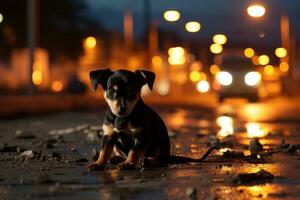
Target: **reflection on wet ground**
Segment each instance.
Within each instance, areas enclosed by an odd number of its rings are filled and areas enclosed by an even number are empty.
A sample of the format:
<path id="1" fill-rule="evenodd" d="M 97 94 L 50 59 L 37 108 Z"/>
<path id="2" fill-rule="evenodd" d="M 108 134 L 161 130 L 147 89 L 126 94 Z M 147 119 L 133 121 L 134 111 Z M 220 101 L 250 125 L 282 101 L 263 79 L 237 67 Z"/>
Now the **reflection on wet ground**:
<path id="1" fill-rule="evenodd" d="M 238 108 L 226 105 L 225 109 L 221 107 L 217 110 L 203 110 L 199 108 L 187 109 L 182 108 L 174 109 L 160 109 L 160 113 L 167 124 L 170 134 L 172 146 L 172 154 L 188 156 L 199 158 L 211 145 L 220 144 L 224 146 L 212 155 L 204 163 L 177 164 L 162 168 L 148 170 L 120 171 L 114 167 L 103 172 L 87 172 L 85 168 L 76 164 L 66 165 L 50 164 L 47 169 L 44 165 L 23 162 L 24 167 L 19 172 L 3 170 L 0 175 L 0 197 L 9 198 L 30 199 L 34 198 L 61 199 L 71 198 L 76 199 L 185 199 L 189 198 L 208 199 L 300 199 L 300 154 L 299 149 L 292 153 L 279 153 L 268 155 L 264 160 L 264 154 L 258 154 L 253 162 L 243 159 L 229 157 L 220 159 L 225 152 L 234 151 L 241 152 L 246 156 L 250 156 L 249 143 L 251 138 L 259 138 L 259 142 L 263 145 L 263 150 L 271 151 L 282 144 L 300 144 L 299 129 L 300 124 L 296 122 L 291 123 L 281 122 L 277 120 L 265 122 L 261 116 L 254 117 L 253 115 L 265 115 L 265 111 L 256 110 L 255 105 L 248 109 L 249 118 L 240 115 L 235 112 Z M 262 183 L 255 181 L 251 184 L 230 185 L 225 181 L 228 177 L 236 173 L 255 173 L 262 169 L 268 171 L 275 176 L 274 180 Z M 78 148 L 84 156 L 88 157 L 93 145 L 82 144 Z M 95 118 L 95 114 L 80 114 L 79 121 L 83 115 L 89 120 Z M 67 154 L 72 144 L 67 143 L 61 151 Z M 49 178 L 40 182 L 35 180 L 49 173 Z M 15 173 L 9 179 L 5 172 Z M 19 163 L 11 160 L 14 169 Z M 1 160 L 1 167 L 5 166 L 5 161 Z M 25 170 L 27 174 L 19 174 Z M 77 145 L 75 139 L 72 145 Z M 194 194 L 190 194 L 191 188 Z M 94 144 L 99 147 L 98 143 Z"/>

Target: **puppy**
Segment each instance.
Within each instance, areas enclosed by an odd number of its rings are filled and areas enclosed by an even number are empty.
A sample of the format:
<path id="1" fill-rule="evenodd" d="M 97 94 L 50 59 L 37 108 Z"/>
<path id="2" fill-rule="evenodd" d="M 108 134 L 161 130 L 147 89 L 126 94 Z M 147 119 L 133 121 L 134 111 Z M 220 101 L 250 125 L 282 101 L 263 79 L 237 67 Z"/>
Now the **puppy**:
<path id="1" fill-rule="evenodd" d="M 100 83 L 104 91 L 104 98 L 109 105 L 109 109 L 106 113 L 103 125 L 104 134 L 101 143 L 101 147 L 98 160 L 88 165 L 89 170 L 103 170 L 108 162 L 118 164 L 121 169 L 134 169 L 140 164 L 144 167 L 153 167 L 162 166 L 169 163 L 196 162 L 202 162 L 214 148 L 209 149 L 203 157 L 199 159 L 170 155 L 170 142 L 166 126 L 160 116 L 144 103 L 140 96 L 141 87 L 147 84 L 152 91 L 155 78 L 155 73 L 144 70 L 137 70 L 133 72 L 126 70 L 122 70 L 112 71 L 107 69 L 90 72 L 90 78 L 94 91 Z M 111 157 L 113 151 L 115 156 Z"/>

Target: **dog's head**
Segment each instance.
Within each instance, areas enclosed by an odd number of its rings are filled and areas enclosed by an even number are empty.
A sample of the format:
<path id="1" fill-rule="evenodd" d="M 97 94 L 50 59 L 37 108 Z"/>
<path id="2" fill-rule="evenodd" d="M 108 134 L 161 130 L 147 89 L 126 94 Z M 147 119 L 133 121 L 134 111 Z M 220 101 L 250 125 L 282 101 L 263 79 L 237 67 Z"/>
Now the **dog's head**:
<path id="1" fill-rule="evenodd" d="M 104 97 L 110 107 L 111 111 L 116 115 L 120 117 L 125 117 L 129 115 L 132 111 L 135 105 L 138 101 L 140 97 L 140 92 L 143 85 L 147 84 L 151 90 L 152 90 L 155 77 L 155 73 L 145 70 L 137 70 L 133 72 L 126 70 L 122 70 L 112 71 L 110 69 L 106 69 L 102 70 L 90 71 L 90 79 L 95 92 L 99 84 L 101 85 L 104 91 Z"/>

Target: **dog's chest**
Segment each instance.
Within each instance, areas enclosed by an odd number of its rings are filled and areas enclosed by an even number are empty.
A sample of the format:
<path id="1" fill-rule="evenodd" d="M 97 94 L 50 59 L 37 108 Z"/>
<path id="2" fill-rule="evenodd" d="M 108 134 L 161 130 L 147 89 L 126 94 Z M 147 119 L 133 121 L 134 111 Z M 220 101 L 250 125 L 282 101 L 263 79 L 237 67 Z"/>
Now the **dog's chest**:
<path id="1" fill-rule="evenodd" d="M 119 128 L 115 126 L 113 129 L 114 131 L 118 133 L 121 132 L 131 136 L 134 136 L 140 134 L 142 130 L 142 127 L 132 125 L 132 123 L 130 122 L 128 123 L 123 127 Z"/>

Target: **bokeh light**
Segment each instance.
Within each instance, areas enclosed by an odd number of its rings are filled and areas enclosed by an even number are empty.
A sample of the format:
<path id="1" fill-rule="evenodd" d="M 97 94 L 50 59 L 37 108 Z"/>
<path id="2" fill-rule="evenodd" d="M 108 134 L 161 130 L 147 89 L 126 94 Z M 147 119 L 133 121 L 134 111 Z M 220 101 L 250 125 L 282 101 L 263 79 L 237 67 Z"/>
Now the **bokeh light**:
<path id="1" fill-rule="evenodd" d="M 269 75 L 273 75 L 275 71 L 274 67 L 272 65 L 268 65 L 264 67 L 264 70 L 265 74 Z"/>
<path id="2" fill-rule="evenodd" d="M 247 13 L 248 11 L 249 16 L 257 18 L 258 17 L 262 17 L 265 13 L 266 10 L 265 10 L 264 6 L 256 4 L 254 5 L 252 5 L 247 8 Z"/>
<path id="3" fill-rule="evenodd" d="M 190 66 L 190 70 L 193 71 L 197 71 L 195 70 L 200 71 L 203 67 L 203 66 L 202 62 L 198 61 L 193 62 Z"/>
<path id="4" fill-rule="evenodd" d="M 223 50 L 223 49 L 222 45 L 218 44 L 212 44 L 210 47 L 210 51 L 215 54 L 218 54 L 222 52 Z"/>
<path id="5" fill-rule="evenodd" d="M 162 64 L 162 60 L 160 56 L 153 56 L 152 59 L 152 64 L 155 66 L 160 66 Z"/>
<path id="6" fill-rule="evenodd" d="M 206 80 L 202 80 L 198 82 L 197 86 L 197 90 L 202 93 L 208 92 L 210 88 L 209 84 Z"/>
<path id="7" fill-rule="evenodd" d="M 286 62 L 281 62 L 279 66 L 279 69 L 283 72 L 287 72 L 289 69 L 289 64 Z"/>
<path id="8" fill-rule="evenodd" d="M 95 48 L 97 42 L 95 37 L 90 36 L 86 38 L 85 43 L 88 48 Z"/>
<path id="9" fill-rule="evenodd" d="M 200 72 L 198 71 L 192 71 L 190 74 L 190 80 L 193 82 L 198 82 L 200 79 Z"/>
<path id="10" fill-rule="evenodd" d="M 170 89 L 170 84 L 168 80 L 164 79 L 159 81 L 158 80 L 157 89 L 158 94 L 163 96 L 168 94 Z"/>
<path id="11" fill-rule="evenodd" d="M 2 14 L 0 12 L 0 23 L 2 23 L 4 18 Z"/>
<path id="12" fill-rule="evenodd" d="M 185 61 L 186 63 L 185 52 L 184 48 L 180 47 L 171 47 L 173 48 L 169 48 L 168 53 L 169 55 L 168 60 L 169 64 L 174 65 L 181 65 L 185 63 Z"/>
<path id="13" fill-rule="evenodd" d="M 220 71 L 220 67 L 218 65 L 214 64 L 210 66 L 210 70 L 211 74 L 215 75 L 216 74 Z"/>
<path id="14" fill-rule="evenodd" d="M 258 57 L 258 63 L 261 65 L 267 65 L 268 64 L 270 60 L 268 56 L 266 55 L 262 55 Z"/>
<path id="15" fill-rule="evenodd" d="M 218 136 L 225 137 L 226 137 L 233 134 L 234 133 L 234 129 L 233 127 L 234 121 L 232 117 L 226 116 L 219 116 L 216 120 L 217 125 L 221 128 L 220 129 L 218 132 Z"/>
<path id="16" fill-rule="evenodd" d="M 221 71 L 216 74 L 216 79 L 221 85 L 228 86 L 232 84 L 233 80 L 233 79 L 232 75 L 228 72 L 224 71 Z"/>
<path id="17" fill-rule="evenodd" d="M 275 50 L 275 55 L 280 58 L 282 58 L 286 57 L 287 53 L 287 50 L 285 48 L 281 47 L 277 48 Z"/>
<path id="18" fill-rule="evenodd" d="M 265 130 L 257 123 L 254 122 L 250 122 L 246 124 L 246 128 L 248 137 L 250 138 L 259 137 L 263 137 L 267 135 L 268 134 L 266 130 Z"/>
<path id="19" fill-rule="evenodd" d="M 227 42 L 227 37 L 223 34 L 217 34 L 213 36 L 213 41 L 214 43 L 223 45 L 224 44 Z"/>
<path id="20" fill-rule="evenodd" d="M 248 58 L 252 58 L 254 56 L 255 52 L 252 48 L 246 48 L 244 51 L 244 55 Z"/>
<path id="21" fill-rule="evenodd" d="M 185 27 L 188 32 L 193 32 L 191 33 L 198 32 L 201 28 L 201 24 L 199 22 L 193 21 L 189 21 L 191 22 L 187 22 L 185 26 Z"/>
<path id="22" fill-rule="evenodd" d="M 180 18 L 180 13 L 176 10 L 167 10 L 169 11 L 165 11 L 163 15 L 163 16 L 166 21 L 173 22 L 178 21 Z"/>
<path id="23" fill-rule="evenodd" d="M 248 72 L 245 76 L 244 80 L 247 85 L 250 86 L 255 86 L 259 84 L 261 80 L 261 76 L 259 72 Z"/>
<path id="24" fill-rule="evenodd" d="M 42 82 L 42 72 L 39 70 L 34 70 L 32 74 L 32 81 L 34 85 L 40 85 Z"/>
<path id="25" fill-rule="evenodd" d="M 63 89 L 63 83 L 60 81 L 54 81 L 51 86 L 52 90 L 55 92 L 61 92 Z"/>

